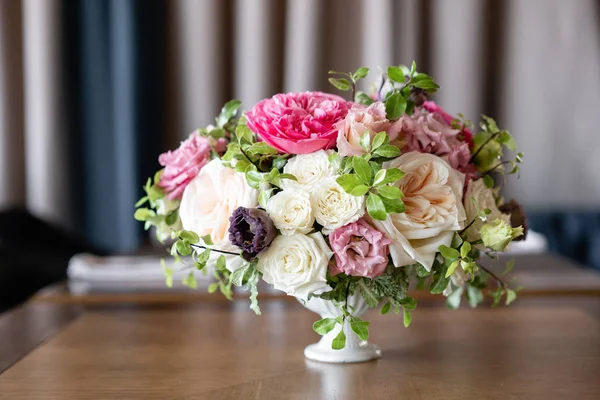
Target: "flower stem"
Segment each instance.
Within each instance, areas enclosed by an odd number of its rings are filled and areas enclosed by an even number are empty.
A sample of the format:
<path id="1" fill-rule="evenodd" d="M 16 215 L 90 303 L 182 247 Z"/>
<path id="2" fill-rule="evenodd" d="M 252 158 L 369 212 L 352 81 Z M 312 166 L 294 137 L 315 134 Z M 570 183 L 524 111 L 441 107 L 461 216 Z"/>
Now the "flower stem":
<path id="1" fill-rule="evenodd" d="M 463 234 L 476 222 L 479 217 L 476 217 L 464 228 L 459 232 L 459 236 Z"/>
<path id="2" fill-rule="evenodd" d="M 497 275 L 487 268 L 480 264 L 477 264 L 479 268 L 480 268 L 487 273 L 493 278 L 494 278 L 499 285 L 503 288 L 507 287 L 503 280 L 498 277 Z"/>
<path id="3" fill-rule="evenodd" d="M 241 256 L 241 254 L 233 252 L 223 251 L 224 250 L 219 250 L 202 245 L 194 244 L 190 244 L 191 247 L 206 249 L 208 249 L 215 252 L 224 254 Z"/>
<path id="4" fill-rule="evenodd" d="M 482 177 L 489 174 L 498 168 L 503 165 L 511 163 L 509 161 L 505 161 L 499 163 L 490 169 L 480 174 Z"/>

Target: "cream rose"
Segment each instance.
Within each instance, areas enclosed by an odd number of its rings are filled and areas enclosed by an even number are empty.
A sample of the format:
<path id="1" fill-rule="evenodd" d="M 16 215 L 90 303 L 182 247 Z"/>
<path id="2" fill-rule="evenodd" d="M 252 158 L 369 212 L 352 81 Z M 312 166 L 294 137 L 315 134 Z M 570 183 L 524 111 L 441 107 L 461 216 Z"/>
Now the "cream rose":
<path id="1" fill-rule="evenodd" d="M 326 279 L 326 275 L 329 261 L 333 254 L 327 245 L 321 233 L 317 232 L 309 235 L 298 234 L 286 236 L 277 236 L 266 251 L 260 254 L 257 266 L 258 271 L 262 272 L 264 281 L 274 285 L 275 289 L 283 291 L 290 295 L 306 300 L 309 294 L 316 291 L 329 289 Z"/>
<path id="2" fill-rule="evenodd" d="M 297 155 L 289 160 L 283 168 L 283 173 L 291 174 L 295 176 L 297 180 L 282 179 L 282 189 L 293 188 L 302 189 L 311 192 L 316 184 L 322 180 L 335 175 L 337 171 L 329 161 L 328 157 L 333 151 L 320 150 L 313 153 Z"/>
<path id="3" fill-rule="evenodd" d="M 306 191 L 298 189 L 285 189 L 270 198 L 266 206 L 266 210 L 273 221 L 276 227 L 280 230 L 282 235 L 292 235 L 296 233 L 306 234 L 313 230 L 313 225 L 315 220 L 310 199 L 310 194 Z"/>
<path id="4" fill-rule="evenodd" d="M 311 202 L 316 221 L 324 227 L 323 232 L 326 234 L 349 223 L 354 222 L 364 215 L 364 196 L 354 196 L 345 192 L 343 188 L 336 182 L 336 176 L 321 180 L 315 187 L 311 195 Z"/>
<path id="5" fill-rule="evenodd" d="M 467 224 L 477 218 L 478 210 L 489 209 L 491 212 L 487 217 L 488 222 L 500 219 L 510 224 L 510 215 L 504 214 L 498 209 L 497 202 L 491 189 L 486 187 L 483 179 L 479 179 L 470 182 L 467 188 L 464 200 L 464 206 L 466 214 Z M 471 241 L 480 239 L 479 232 L 484 222 L 478 218 L 467 231 L 467 238 Z M 475 199 L 477 203 L 477 208 L 471 199 Z"/>
<path id="6" fill-rule="evenodd" d="M 465 215 L 462 199 L 464 180 L 464 174 L 455 170 L 443 159 L 434 155 L 415 152 L 410 152 L 383 164 L 383 168 L 398 168 L 407 174 L 396 183 L 404 193 L 403 200 L 406 206 L 405 213 L 389 214 L 385 221 L 372 221 L 378 229 L 386 234 L 392 241 L 389 247 L 393 262 L 396 267 L 419 263 L 430 271 L 440 245 L 450 245 L 454 232 L 461 229 L 465 220 Z"/>
<path id="7" fill-rule="evenodd" d="M 239 249 L 231 244 L 228 237 L 229 219 L 235 209 L 241 206 L 251 208 L 258 206 L 258 191 L 252 188 L 247 184 L 244 174 L 236 172 L 232 169 L 223 165 L 220 159 L 214 159 L 208 163 L 188 185 L 184 191 L 179 210 L 179 214 L 184 229 L 192 231 L 201 236 L 210 235 L 214 244 L 215 249 L 228 251 L 239 252 Z M 242 264 L 238 263 L 232 264 L 228 263 L 228 268 L 233 269 Z M 237 259 L 241 260 L 240 256 L 231 256 Z"/>

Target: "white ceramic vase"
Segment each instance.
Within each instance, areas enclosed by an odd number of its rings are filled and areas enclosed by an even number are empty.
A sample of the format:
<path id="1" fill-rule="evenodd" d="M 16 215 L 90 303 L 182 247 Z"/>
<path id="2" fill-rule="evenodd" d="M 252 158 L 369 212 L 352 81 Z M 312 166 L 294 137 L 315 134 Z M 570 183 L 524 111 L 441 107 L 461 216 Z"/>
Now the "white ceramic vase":
<path id="1" fill-rule="evenodd" d="M 350 363 L 367 361 L 379 358 L 381 355 L 381 351 L 378 346 L 362 340 L 355 335 L 351 329 L 349 323 L 345 322 L 343 327 L 338 323 L 334 329 L 327 334 L 323 336 L 319 342 L 307 346 L 304 351 L 305 357 L 311 360 L 332 363 Z M 341 311 L 330 301 L 326 301 L 319 298 L 313 298 L 303 305 L 311 311 L 318 314 L 323 318 L 334 318 L 342 315 Z M 349 305 L 355 308 L 351 315 L 359 317 L 367 311 L 368 307 L 364 300 L 357 291 L 354 295 L 349 298 Z M 339 333 L 342 328 L 346 337 L 346 346 L 340 350 L 336 350 L 332 349 L 332 342 Z"/>

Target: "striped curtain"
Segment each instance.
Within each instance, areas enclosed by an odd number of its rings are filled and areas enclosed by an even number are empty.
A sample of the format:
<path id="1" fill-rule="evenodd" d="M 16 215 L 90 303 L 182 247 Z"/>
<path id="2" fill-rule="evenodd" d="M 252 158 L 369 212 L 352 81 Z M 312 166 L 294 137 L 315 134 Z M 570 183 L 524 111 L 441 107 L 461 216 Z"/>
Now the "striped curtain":
<path id="1" fill-rule="evenodd" d="M 600 181 L 594 178 L 600 167 L 600 145 L 593 135 L 597 130 L 596 115 L 600 105 L 600 8 L 596 0 L 450 0 L 0 0 L 0 210 L 25 206 L 32 214 L 84 236 L 95 245 L 114 252 L 132 252 L 141 244 L 141 228 L 131 217 L 136 198 L 141 195 L 140 182 L 158 168 L 156 157 L 160 151 L 174 147 L 193 129 L 210 123 L 227 98 L 240 98 L 247 108 L 260 99 L 281 91 L 329 90 L 326 70 L 353 70 L 362 65 L 376 68 L 416 60 L 419 68 L 435 76 L 443 86 L 436 99 L 452 112 L 462 112 L 473 120 L 482 112 L 495 115 L 502 125 L 513 131 L 527 159 L 520 181 L 511 181 L 511 192 L 532 209 L 563 209 L 567 206 L 597 209 L 600 204 Z"/>

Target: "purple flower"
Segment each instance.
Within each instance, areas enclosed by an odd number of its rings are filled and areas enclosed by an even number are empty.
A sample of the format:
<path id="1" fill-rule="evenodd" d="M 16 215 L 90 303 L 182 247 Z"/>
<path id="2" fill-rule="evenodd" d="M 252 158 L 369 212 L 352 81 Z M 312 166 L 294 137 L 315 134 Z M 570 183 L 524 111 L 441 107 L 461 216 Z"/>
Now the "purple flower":
<path id="1" fill-rule="evenodd" d="M 271 244 L 277 233 L 276 227 L 271 219 L 265 211 L 253 208 L 238 207 L 233 213 L 230 218 L 229 237 L 230 242 L 241 249 L 243 258 L 249 261 L 256 257 L 260 252 L 264 250 Z"/>

